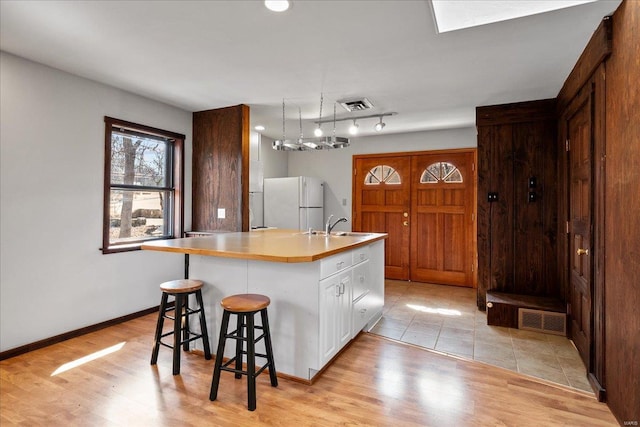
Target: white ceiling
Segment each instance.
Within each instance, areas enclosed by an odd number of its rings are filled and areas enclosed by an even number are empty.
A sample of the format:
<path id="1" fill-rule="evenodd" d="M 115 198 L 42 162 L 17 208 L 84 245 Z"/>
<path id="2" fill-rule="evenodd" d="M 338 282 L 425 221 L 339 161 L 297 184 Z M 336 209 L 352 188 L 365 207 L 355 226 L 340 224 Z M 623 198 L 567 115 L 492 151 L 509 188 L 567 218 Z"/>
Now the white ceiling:
<path id="1" fill-rule="evenodd" d="M 17 55 L 194 112 L 244 103 L 251 106 L 252 125 L 260 123 L 268 128 L 262 133 L 276 139 L 282 136 L 282 98 L 286 98 L 287 136 L 298 136 L 298 107 L 303 117 L 305 136 L 310 136 L 319 112 L 320 92 L 324 93 L 323 120 L 333 116 L 333 103 L 338 99 L 365 96 L 374 104 L 374 109 L 361 113 L 348 113 L 338 106 L 338 118 L 397 111 L 398 115 L 384 118 L 386 134 L 474 125 L 476 106 L 555 97 L 602 17 L 613 12 L 621 0 L 602 0 L 565 9 L 437 35 L 429 1 L 363 1 L 295 0 L 288 12 L 278 14 L 267 10 L 260 1 L 0 1 L 0 5 L 0 49 Z M 361 134 L 371 134 L 377 118 L 360 122 Z M 344 135 L 350 122 L 339 122 L 337 134 Z M 333 124 L 324 124 L 323 129 L 330 132 Z"/>

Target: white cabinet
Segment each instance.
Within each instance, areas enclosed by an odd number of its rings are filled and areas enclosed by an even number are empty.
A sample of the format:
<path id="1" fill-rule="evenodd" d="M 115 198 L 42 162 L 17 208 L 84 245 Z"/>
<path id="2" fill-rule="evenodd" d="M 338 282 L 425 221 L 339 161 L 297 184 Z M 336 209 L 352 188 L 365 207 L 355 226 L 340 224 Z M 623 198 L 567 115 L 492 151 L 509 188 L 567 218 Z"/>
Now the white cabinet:
<path id="1" fill-rule="evenodd" d="M 320 343 L 319 366 L 322 366 L 334 357 L 337 353 L 351 338 L 351 270 L 347 269 L 342 272 L 333 275 L 320 281 L 319 286 L 319 337 Z"/>

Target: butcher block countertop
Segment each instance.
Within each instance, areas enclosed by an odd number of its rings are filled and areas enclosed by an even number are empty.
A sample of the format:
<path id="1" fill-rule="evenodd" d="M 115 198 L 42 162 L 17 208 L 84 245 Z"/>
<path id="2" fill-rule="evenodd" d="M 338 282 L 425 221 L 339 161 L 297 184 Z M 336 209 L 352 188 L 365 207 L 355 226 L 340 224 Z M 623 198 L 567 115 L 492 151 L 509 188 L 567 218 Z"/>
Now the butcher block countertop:
<path id="1" fill-rule="evenodd" d="M 328 238 L 324 233 L 311 235 L 297 230 L 277 229 L 266 229 L 244 232 L 218 233 L 203 237 L 195 237 L 146 242 L 141 249 L 199 255 L 290 263 L 311 262 L 348 250 L 369 244 L 387 237 L 385 233 L 365 233 L 349 232 L 344 235 L 339 232 L 333 233 Z"/>

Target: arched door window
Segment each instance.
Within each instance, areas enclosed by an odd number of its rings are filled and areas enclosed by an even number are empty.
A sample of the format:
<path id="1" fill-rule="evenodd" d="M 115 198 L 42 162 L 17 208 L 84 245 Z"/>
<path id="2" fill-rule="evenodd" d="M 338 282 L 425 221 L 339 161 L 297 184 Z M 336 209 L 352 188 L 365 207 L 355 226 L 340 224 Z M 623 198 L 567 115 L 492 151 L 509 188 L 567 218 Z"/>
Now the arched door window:
<path id="1" fill-rule="evenodd" d="M 449 183 L 462 183 L 463 179 L 462 175 L 456 166 L 448 162 L 437 162 L 428 166 L 423 172 L 420 179 L 420 183 L 436 183 L 440 182 Z"/>
<path id="2" fill-rule="evenodd" d="M 392 167 L 387 165 L 378 165 L 369 170 L 364 181 L 365 185 L 378 185 L 382 183 L 393 185 L 401 184 L 400 176 L 396 170 Z"/>

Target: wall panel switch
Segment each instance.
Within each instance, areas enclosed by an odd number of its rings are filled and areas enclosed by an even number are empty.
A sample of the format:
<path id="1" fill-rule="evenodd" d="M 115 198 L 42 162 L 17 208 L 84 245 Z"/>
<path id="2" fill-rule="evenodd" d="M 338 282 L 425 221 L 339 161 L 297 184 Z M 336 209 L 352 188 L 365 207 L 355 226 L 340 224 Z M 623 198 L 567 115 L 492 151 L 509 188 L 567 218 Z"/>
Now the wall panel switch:
<path id="1" fill-rule="evenodd" d="M 217 218 L 220 219 L 225 219 L 226 217 L 226 212 L 225 208 L 218 208 L 217 211 Z"/>

